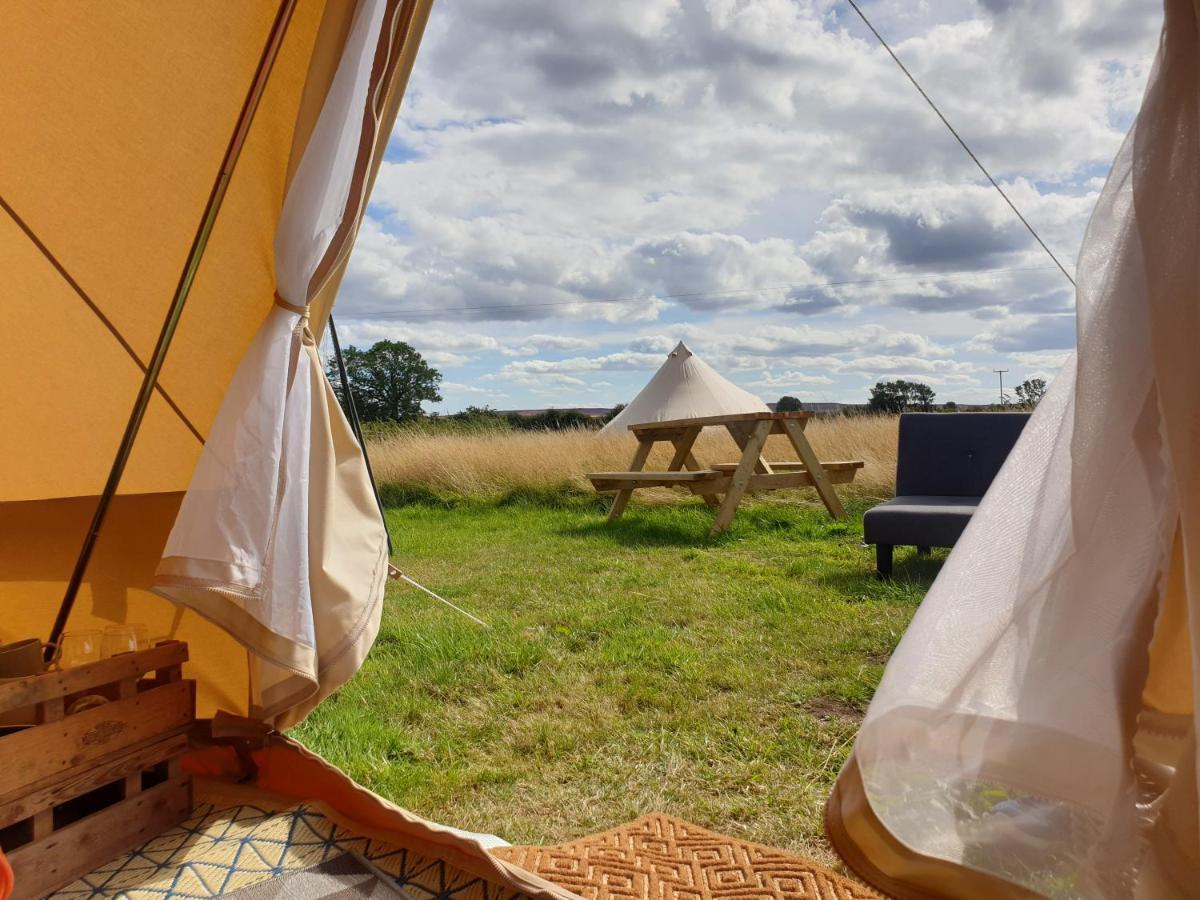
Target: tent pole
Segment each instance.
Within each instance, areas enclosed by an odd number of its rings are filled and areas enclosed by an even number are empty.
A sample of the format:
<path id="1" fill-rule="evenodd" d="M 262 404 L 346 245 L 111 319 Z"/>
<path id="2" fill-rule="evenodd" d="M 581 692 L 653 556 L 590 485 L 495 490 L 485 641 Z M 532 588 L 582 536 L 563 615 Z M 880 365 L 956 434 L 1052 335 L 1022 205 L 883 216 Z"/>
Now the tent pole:
<path id="1" fill-rule="evenodd" d="M 169 348 L 240 154 L 296 4 L 296 0 L 281 0 L 280 4 L 212 188 L 163 324 L 97 506 L 82 545 L 49 636 L 51 646 L 58 643 L 74 604 L 101 529 L 122 477 Z M 47 657 L 55 652 L 52 646 L 47 649 Z"/>
<path id="2" fill-rule="evenodd" d="M 359 444 L 364 460 L 371 485 L 384 527 L 390 557 L 395 551 L 381 498 L 373 472 L 356 405 L 344 361 L 333 317 L 329 315 L 328 324 L 341 385 L 345 401 L 346 412 L 353 432 Z"/>

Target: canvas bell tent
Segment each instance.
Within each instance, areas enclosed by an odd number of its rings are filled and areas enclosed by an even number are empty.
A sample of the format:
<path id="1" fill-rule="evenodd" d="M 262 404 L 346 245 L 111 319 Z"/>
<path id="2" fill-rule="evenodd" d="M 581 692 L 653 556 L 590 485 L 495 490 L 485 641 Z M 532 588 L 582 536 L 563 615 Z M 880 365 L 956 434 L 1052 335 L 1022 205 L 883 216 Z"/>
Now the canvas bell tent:
<path id="1" fill-rule="evenodd" d="M 330 390 L 316 352 L 403 93 L 430 6 L 429 0 L 281 0 L 269 3 L 6 3 L 0 33 L 0 196 L 0 307 L 16 365 L 0 385 L 0 642 L 122 623 L 144 623 L 150 637 L 186 640 L 200 717 L 223 710 L 261 722 L 250 763 L 221 746 L 207 749 L 191 765 L 209 774 L 258 768 L 260 790 L 316 802 L 355 830 L 413 844 L 502 885 L 552 895 L 562 892 L 489 857 L 477 841 L 417 819 L 373 797 L 318 759 L 270 732 L 294 724 L 357 670 L 377 631 L 388 568 L 387 540 L 360 449 Z"/>
<path id="2" fill-rule="evenodd" d="M 629 426 L 659 421 L 753 412 L 768 412 L 768 408 L 762 400 L 730 382 L 692 352 L 684 343 L 680 342 L 668 355 L 666 360 L 647 384 L 627 406 L 601 429 L 600 434 L 625 434 Z"/>
<path id="3" fill-rule="evenodd" d="M 826 811 L 829 835 L 852 868 L 897 898 L 1179 898 L 1200 896 L 1200 840 L 1196 735 L 1200 674 L 1200 369 L 1196 354 L 1200 333 L 1200 5 L 1191 0 L 1166 0 L 1166 25 L 1140 113 L 1116 160 L 1091 221 L 1077 266 L 1078 348 L 1040 404 L 892 657 Z"/>

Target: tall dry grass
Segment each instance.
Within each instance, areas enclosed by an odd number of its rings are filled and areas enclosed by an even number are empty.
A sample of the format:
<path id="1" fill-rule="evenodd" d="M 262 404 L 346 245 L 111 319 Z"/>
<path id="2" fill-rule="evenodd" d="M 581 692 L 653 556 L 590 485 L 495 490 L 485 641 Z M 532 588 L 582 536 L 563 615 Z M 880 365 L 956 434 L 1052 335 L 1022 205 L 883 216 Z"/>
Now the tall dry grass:
<path id="1" fill-rule="evenodd" d="M 551 432 L 499 431 L 443 433 L 415 428 L 372 439 L 369 450 L 380 485 L 453 496 L 491 498 L 517 491 L 542 491 L 568 488 L 591 490 L 585 473 L 627 470 L 636 444 L 629 434 L 603 438 L 588 429 Z M 893 416 L 864 416 L 849 418 L 834 417 L 810 419 L 806 432 L 817 454 L 823 461 L 861 459 L 865 464 L 852 486 L 839 488 L 873 495 L 891 492 L 894 482 L 898 418 Z M 702 464 L 735 461 L 740 451 L 726 433 L 707 428 L 695 445 L 695 455 Z M 795 460 L 795 455 L 785 436 L 771 436 L 764 454 L 768 460 Z M 669 462 L 669 445 L 659 444 L 646 468 L 664 468 Z M 656 498 L 680 496 L 664 490 Z"/>

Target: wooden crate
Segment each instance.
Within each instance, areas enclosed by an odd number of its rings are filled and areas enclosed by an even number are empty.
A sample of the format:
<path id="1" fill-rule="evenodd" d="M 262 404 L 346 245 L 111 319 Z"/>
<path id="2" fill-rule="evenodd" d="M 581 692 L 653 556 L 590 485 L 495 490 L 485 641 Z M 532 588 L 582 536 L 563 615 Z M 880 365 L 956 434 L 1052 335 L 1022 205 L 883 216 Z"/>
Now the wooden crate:
<path id="1" fill-rule="evenodd" d="M 186 643 L 166 640 L 146 650 L 0 684 L 0 714 L 14 710 L 30 710 L 39 724 L 0 735 L 0 845 L 15 870 L 15 900 L 44 896 L 189 817 L 192 803 L 190 778 L 182 772 L 181 759 L 195 715 L 195 682 L 182 679 L 181 667 L 189 655 Z M 86 695 L 103 695 L 107 703 L 70 713 L 73 704 Z"/>

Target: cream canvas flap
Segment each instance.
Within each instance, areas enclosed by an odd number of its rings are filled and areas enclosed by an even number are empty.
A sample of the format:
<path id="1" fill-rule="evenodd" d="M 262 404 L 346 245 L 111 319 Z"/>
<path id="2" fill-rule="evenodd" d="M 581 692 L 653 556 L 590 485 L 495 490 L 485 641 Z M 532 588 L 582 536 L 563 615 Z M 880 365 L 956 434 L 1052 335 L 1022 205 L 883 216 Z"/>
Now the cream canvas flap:
<path id="1" fill-rule="evenodd" d="M 384 81 L 387 41 L 398 6 L 384 0 L 364 0 L 356 12 L 336 74 L 286 198 L 275 241 L 277 299 L 235 375 L 207 441 L 156 574 L 154 591 L 178 604 L 190 608 L 232 634 L 248 651 L 250 663 L 250 713 L 281 728 L 292 725 L 358 668 L 377 631 L 386 571 L 386 536 L 371 491 L 364 459 L 327 381 L 308 323 L 308 303 L 325 262 L 348 246 L 364 202 L 362 174 L 375 147 L 379 85 Z"/>
<path id="2" fill-rule="evenodd" d="M 1200 877 L 1195 776 L 1196 636 L 1200 621 L 1200 365 L 1200 278 L 1194 247 L 1200 231 L 1200 20 L 1194 0 L 1168 0 L 1162 42 L 1140 114 L 1113 166 L 1087 231 L 1077 268 L 1078 349 L 1035 412 L 889 662 L 830 806 L 830 835 L 839 848 L 897 896 L 997 896 L 995 885 L 1010 885 L 1007 895 L 1093 898 L 1194 896 Z M 1146 703 L 1169 708 L 1177 735 L 1165 751 L 1137 738 L 1155 712 Z M 1152 779 L 1137 780 L 1139 748 L 1158 757 Z M 1159 628 L 1190 629 L 1192 638 L 1154 633 Z M 891 847 L 889 863 L 870 847 Z M 858 790 L 870 809 L 851 802 Z"/>

